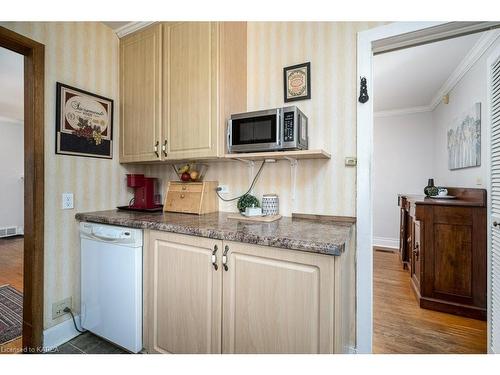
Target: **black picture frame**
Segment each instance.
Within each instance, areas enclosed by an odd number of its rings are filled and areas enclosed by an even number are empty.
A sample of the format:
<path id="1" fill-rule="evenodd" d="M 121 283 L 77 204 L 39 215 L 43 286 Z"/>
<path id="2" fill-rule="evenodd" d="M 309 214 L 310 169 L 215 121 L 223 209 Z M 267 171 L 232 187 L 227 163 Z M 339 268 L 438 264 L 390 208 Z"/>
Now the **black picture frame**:
<path id="1" fill-rule="evenodd" d="M 55 154 L 64 155 L 109 159 L 113 159 L 113 127 L 114 103 L 112 99 L 83 90 L 60 82 L 56 82 L 56 101 Z M 77 106 L 74 110 L 84 114 L 78 120 L 78 124 L 82 124 L 81 128 L 76 128 L 65 115 L 67 110 L 66 103 L 72 98 L 76 98 L 71 104 L 77 103 L 78 98 L 85 100 L 86 104 L 90 104 L 105 110 L 105 115 L 94 109 Z M 91 121 L 99 123 L 97 125 L 92 125 Z M 99 124 L 106 125 L 104 129 Z M 74 113 L 72 117 L 78 117 Z"/>
<path id="2" fill-rule="evenodd" d="M 299 64 L 286 67 L 283 68 L 283 73 L 284 95 L 284 102 L 290 102 L 311 99 L 311 65 L 310 61 L 305 63 Z M 301 72 L 305 71 L 305 76 L 306 92 L 302 95 L 290 95 L 289 88 L 289 81 L 288 79 L 289 73 L 294 71 Z"/>

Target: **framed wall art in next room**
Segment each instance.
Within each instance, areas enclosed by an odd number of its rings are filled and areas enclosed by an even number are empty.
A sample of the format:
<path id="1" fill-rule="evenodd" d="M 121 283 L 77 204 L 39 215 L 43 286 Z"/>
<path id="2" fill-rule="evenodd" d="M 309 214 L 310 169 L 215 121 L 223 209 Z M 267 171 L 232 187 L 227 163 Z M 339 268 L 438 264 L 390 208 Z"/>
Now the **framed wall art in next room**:
<path id="1" fill-rule="evenodd" d="M 56 119 L 56 154 L 80 156 L 112 159 L 113 115 L 113 100 L 73 87 L 57 82 Z"/>
<path id="2" fill-rule="evenodd" d="M 309 99 L 311 99 L 311 68 L 310 61 L 306 63 L 285 67 L 283 70 L 284 80 L 284 102 L 288 102 Z"/>

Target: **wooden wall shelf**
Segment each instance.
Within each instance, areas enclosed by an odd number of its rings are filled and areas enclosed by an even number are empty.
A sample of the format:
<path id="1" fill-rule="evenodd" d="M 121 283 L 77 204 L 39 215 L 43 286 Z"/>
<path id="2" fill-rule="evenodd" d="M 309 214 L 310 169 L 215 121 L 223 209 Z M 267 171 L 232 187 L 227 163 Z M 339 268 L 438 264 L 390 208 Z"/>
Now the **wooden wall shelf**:
<path id="1" fill-rule="evenodd" d="M 239 153 L 227 154 L 223 157 L 226 159 L 241 160 L 255 161 L 268 159 L 283 160 L 293 159 L 297 160 L 302 159 L 330 159 L 331 155 L 327 152 L 321 149 L 317 150 L 311 150 L 289 151 L 260 152 L 254 153 Z"/>

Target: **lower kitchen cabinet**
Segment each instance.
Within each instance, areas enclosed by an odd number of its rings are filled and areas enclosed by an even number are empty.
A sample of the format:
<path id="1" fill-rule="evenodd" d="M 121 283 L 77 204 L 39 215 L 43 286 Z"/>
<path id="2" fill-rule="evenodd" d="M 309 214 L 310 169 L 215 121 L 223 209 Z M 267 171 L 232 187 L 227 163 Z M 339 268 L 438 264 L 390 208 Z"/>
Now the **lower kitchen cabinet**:
<path id="1" fill-rule="evenodd" d="M 333 353 L 334 311 L 334 257 L 277 249 L 234 242 L 224 242 L 225 248 L 229 250 L 227 254 L 227 272 L 224 272 L 223 293 L 223 353 Z"/>
<path id="2" fill-rule="evenodd" d="M 355 305 L 354 248 L 349 248 L 339 257 L 237 242 L 212 240 L 207 238 L 153 231 L 147 231 L 145 249 L 145 336 L 146 350 L 150 353 L 344 353 L 350 351 L 354 344 Z"/>
<path id="3" fill-rule="evenodd" d="M 221 353 L 221 310 L 222 274 L 219 263 L 216 271 L 212 263 L 212 253 L 216 250 L 221 254 L 222 241 L 155 231 L 151 231 L 146 235 L 144 284 L 145 298 L 145 312 L 144 341 L 149 353 Z"/>

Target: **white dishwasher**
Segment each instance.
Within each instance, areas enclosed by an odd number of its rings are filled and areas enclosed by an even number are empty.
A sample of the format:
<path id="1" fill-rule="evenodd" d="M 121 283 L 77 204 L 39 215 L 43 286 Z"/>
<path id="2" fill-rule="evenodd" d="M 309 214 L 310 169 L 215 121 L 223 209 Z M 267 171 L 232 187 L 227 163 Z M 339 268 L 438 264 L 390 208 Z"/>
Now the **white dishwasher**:
<path id="1" fill-rule="evenodd" d="M 132 352 L 136 353 L 142 350 L 143 289 L 142 281 L 143 259 L 143 237 L 142 230 L 115 226 L 81 222 L 80 227 L 81 250 L 81 324 L 83 328 L 120 346 Z"/>

